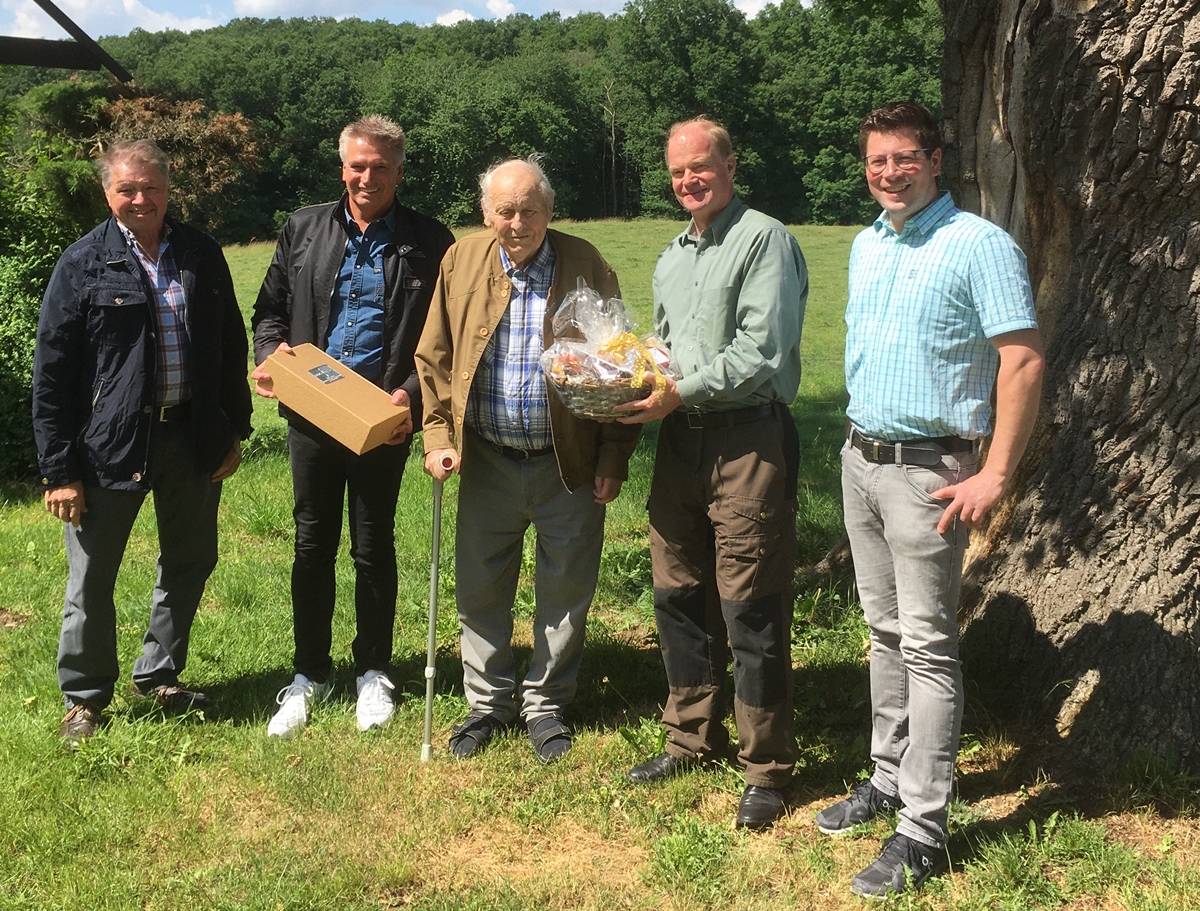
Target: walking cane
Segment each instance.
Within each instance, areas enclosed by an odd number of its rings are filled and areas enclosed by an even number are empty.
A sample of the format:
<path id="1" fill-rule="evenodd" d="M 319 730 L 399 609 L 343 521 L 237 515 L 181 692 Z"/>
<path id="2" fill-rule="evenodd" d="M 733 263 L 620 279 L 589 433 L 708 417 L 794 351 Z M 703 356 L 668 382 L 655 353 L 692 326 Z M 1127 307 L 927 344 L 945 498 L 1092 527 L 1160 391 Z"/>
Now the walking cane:
<path id="1" fill-rule="evenodd" d="M 437 610 L 443 482 L 434 478 L 433 485 L 433 519 L 431 573 L 428 620 L 427 658 L 425 670 L 426 690 L 424 733 L 421 755 L 421 762 L 429 761 L 432 756 L 432 728 L 435 679 Z M 453 469 L 454 460 L 447 456 L 442 459 L 442 467 L 447 470 Z"/>

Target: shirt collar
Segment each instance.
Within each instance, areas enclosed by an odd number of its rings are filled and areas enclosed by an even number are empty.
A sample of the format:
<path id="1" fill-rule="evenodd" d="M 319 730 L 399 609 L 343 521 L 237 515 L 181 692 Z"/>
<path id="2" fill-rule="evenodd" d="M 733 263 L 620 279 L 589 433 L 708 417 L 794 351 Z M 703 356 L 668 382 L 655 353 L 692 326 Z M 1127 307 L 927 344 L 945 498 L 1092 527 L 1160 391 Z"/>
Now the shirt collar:
<path id="1" fill-rule="evenodd" d="M 394 234 L 397 222 L 397 205 L 394 199 L 391 206 L 382 219 L 376 219 L 368 225 L 368 231 L 372 225 L 382 221 L 388 230 Z M 344 221 L 348 229 L 355 234 L 361 233 L 351 213 L 347 196 L 344 201 L 342 211 Z"/>
<path id="2" fill-rule="evenodd" d="M 540 247 L 528 264 L 520 270 L 515 267 L 502 246 L 500 248 L 502 267 L 507 275 L 511 278 L 515 272 L 523 272 L 531 282 L 539 282 L 546 281 L 551 275 L 555 261 L 553 248 L 548 231 Z"/>
<path id="3" fill-rule="evenodd" d="M 131 250 L 136 252 L 141 249 L 133 232 L 118 219 L 114 218 L 121 233 Z M 168 245 L 168 239 L 171 233 L 171 228 L 170 224 L 164 221 L 162 233 L 160 240 L 160 258 L 162 252 Z"/>
<path id="4" fill-rule="evenodd" d="M 909 229 L 927 235 L 952 213 L 955 207 L 950 191 L 943 191 L 936 199 L 915 215 L 906 220 L 901 233 Z M 878 216 L 873 225 L 877 235 L 889 231 L 896 233 L 891 225 L 888 214 L 885 210 Z"/>
<path id="5" fill-rule="evenodd" d="M 681 247 L 689 243 L 697 244 L 707 235 L 711 243 L 720 244 L 739 215 L 748 207 L 735 194 L 729 203 L 717 216 L 709 227 L 698 236 L 694 232 L 695 225 L 694 220 L 690 222 L 687 228 L 677 239 Z"/>

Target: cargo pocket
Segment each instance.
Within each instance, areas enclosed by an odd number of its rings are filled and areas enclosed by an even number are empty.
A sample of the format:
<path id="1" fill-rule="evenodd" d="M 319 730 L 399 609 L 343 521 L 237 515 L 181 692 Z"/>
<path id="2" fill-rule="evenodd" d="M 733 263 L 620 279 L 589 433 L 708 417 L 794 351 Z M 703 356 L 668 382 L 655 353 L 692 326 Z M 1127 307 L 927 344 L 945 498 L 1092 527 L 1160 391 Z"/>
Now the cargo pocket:
<path id="1" fill-rule="evenodd" d="M 783 574 L 779 557 L 783 540 L 784 525 L 790 513 L 783 505 L 757 498 L 730 495 L 720 498 L 714 506 L 714 525 L 716 530 L 717 580 L 720 595 L 724 600 L 750 601 L 782 590 Z"/>

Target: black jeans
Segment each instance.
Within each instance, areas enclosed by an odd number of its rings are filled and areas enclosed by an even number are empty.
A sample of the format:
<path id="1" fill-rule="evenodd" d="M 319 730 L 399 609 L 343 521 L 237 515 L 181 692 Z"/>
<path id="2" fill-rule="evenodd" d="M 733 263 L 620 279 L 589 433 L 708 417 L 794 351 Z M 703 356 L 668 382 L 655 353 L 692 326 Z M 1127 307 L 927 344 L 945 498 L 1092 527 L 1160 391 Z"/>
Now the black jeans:
<path id="1" fill-rule="evenodd" d="M 355 597 L 356 636 L 351 647 L 357 674 L 390 668 L 398 581 L 394 535 L 396 503 L 411 442 L 396 446 L 382 445 L 359 456 L 308 422 L 292 417 L 288 437 L 295 503 L 293 514 L 296 522 L 295 556 L 291 580 L 295 643 L 294 670 L 317 682 L 326 682 L 332 672 L 332 622 L 335 600 L 335 564 L 341 533 L 344 498 L 348 491 L 350 548 L 356 571 Z"/>

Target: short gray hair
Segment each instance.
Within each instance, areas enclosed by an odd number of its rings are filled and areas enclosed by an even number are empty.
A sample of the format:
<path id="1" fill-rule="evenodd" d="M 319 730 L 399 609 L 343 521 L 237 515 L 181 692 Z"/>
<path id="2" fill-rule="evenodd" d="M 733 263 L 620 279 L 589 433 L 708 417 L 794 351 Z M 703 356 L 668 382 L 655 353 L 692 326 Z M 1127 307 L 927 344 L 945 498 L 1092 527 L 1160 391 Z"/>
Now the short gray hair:
<path id="1" fill-rule="evenodd" d="M 402 128 L 390 118 L 380 115 L 371 115 L 359 119 L 346 126 L 340 134 L 338 144 L 339 157 L 344 162 L 346 158 L 349 144 L 352 139 L 363 139 L 387 146 L 392 150 L 397 163 L 403 164 L 405 156 L 406 137 Z"/>
<path id="2" fill-rule="evenodd" d="M 549 211 L 553 211 L 555 193 L 541 165 L 541 161 L 545 158 L 544 153 L 534 153 L 525 158 L 512 158 L 495 163 L 479 176 L 479 183 L 481 198 L 481 207 L 486 210 L 490 200 L 490 189 L 495 174 L 499 169 L 514 164 L 522 166 L 534 177 L 538 189 Z"/>
<path id="3" fill-rule="evenodd" d="M 113 143 L 96 159 L 95 164 L 99 173 L 103 187 L 107 190 L 110 186 L 115 170 L 119 165 L 133 162 L 152 165 L 158 169 L 169 185 L 170 179 L 170 165 L 168 156 L 152 139 L 133 140 Z"/>

